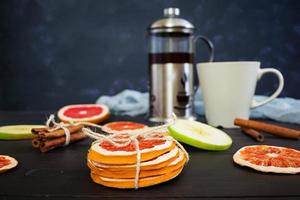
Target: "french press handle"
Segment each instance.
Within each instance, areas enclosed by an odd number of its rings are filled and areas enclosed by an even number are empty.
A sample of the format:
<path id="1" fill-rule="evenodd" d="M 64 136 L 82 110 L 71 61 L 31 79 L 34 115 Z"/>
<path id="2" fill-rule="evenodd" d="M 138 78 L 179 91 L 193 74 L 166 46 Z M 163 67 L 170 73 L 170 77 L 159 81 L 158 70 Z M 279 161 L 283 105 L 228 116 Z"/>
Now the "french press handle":
<path id="1" fill-rule="evenodd" d="M 199 39 L 203 41 L 207 46 L 208 47 L 210 56 L 209 57 L 209 62 L 212 62 L 214 58 L 214 46 L 212 42 L 206 37 L 202 35 L 198 35 L 193 38 L 193 42 L 194 50 L 193 48 L 195 55 L 196 53 L 196 45 Z M 195 62 L 194 64 L 197 62 L 193 61 Z"/>
<path id="2" fill-rule="evenodd" d="M 199 39 L 204 42 L 207 46 L 210 54 L 208 62 L 213 62 L 214 56 L 214 46 L 212 42 L 206 37 L 202 35 L 198 35 L 193 38 L 193 51 L 195 56 L 196 54 L 196 45 Z M 195 81 L 194 86 L 194 94 L 195 94 L 199 86 L 199 81 L 197 71 L 196 65 L 197 63 L 195 57 L 194 59 L 194 77 Z"/>

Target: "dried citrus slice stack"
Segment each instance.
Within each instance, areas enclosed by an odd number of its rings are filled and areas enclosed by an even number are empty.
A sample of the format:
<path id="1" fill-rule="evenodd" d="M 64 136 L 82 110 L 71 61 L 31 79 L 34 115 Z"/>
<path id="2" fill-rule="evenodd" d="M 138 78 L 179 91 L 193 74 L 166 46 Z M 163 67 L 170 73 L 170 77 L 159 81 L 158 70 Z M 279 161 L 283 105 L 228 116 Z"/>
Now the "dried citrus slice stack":
<path id="1" fill-rule="evenodd" d="M 109 118 L 110 112 L 109 114 L 109 109 L 107 106 L 99 104 L 78 104 L 76 105 L 70 105 L 62 107 L 58 112 L 58 116 L 61 121 L 66 122 L 82 122 L 99 123 Z"/>
<path id="2" fill-rule="evenodd" d="M 240 165 L 249 167 L 259 171 L 266 172 L 293 174 L 300 173 L 300 151 L 294 149 L 283 147 L 264 145 L 255 145 L 251 146 L 246 146 L 242 148 L 235 153 L 233 157 L 234 162 Z"/>
<path id="3" fill-rule="evenodd" d="M 188 155 L 181 145 L 180 145 L 170 136 L 165 136 L 161 133 L 157 132 L 152 132 L 151 134 L 143 135 L 139 135 L 136 137 L 126 133 L 113 135 L 97 141 L 92 144 L 89 150 L 87 160 L 88 167 L 91 169 L 91 177 L 94 182 L 108 187 L 119 188 L 135 188 L 155 185 L 172 179 L 179 175 L 188 159 Z"/>

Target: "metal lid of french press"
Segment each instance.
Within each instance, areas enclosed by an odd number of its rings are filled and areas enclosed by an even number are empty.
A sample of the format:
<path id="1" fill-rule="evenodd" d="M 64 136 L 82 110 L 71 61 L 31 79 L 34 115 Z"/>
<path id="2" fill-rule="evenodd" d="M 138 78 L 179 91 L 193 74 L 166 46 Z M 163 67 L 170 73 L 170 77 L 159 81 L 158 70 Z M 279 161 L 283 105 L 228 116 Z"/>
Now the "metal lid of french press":
<path id="1" fill-rule="evenodd" d="M 164 11 L 164 18 L 158 20 L 151 24 L 151 25 L 148 30 L 149 30 L 150 33 L 162 33 L 166 32 L 169 33 L 173 32 L 186 33 L 193 33 L 194 29 L 194 26 L 188 21 L 179 17 L 180 13 L 180 10 L 177 8 L 165 8 Z"/>

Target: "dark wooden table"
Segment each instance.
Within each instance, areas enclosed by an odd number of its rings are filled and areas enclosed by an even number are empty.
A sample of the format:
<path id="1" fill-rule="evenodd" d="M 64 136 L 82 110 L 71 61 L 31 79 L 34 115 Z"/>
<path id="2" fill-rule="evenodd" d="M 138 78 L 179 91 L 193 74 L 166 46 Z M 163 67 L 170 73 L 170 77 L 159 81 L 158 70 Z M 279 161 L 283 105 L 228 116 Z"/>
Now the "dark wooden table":
<path id="1" fill-rule="evenodd" d="M 233 138 L 233 144 L 230 150 L 219 152 L 206 151 L 186 146 L 187 150 L 190 154 L 191 160 L 180 175 L 176 179 L 156 186 L 134 190 L 122 190 L 107 188 L 92 182 L 89 176 L 89 170 L 86 166 L 86 154 L 91 142 L 89 139 L 66 148 L 57 149 L 47 153 L 41 153 L 31 147 L 30 141 L 0 141 L 0 154 L 6 154 L 15 157 L 19 162 L 18 167 L 6 173 L 0 175 L 0 199 L 40 199 L 44 198 L 51 199 L 105 199 L 109 198 L 122 199 L 185 199 L 192 198 L 201 199 L 300 199 L 300 175 L 289 175 L 261 173 L 244 167 L 237 166 L 232 160 L 232 155 L 242 146 L 254 144 L 259 144 L 250 138 L 242 134 L 239 129 L 224 129 Z M 0 125 L 35 123 L 35 124 L 44 122 L 48 113 L 19 112 L 0 112 Z M 264 144 L 285 146 L 300 149 L 300 142 L 294 140 L 282 139 L 272 136 L 266 136 Z M 147 122 L 144 117 L 136 118 L 113 117 L 109 120 L 132 120 L 142 122 Z M 300 129 L 298 125 L 280 124 L 290 127 Z"/>

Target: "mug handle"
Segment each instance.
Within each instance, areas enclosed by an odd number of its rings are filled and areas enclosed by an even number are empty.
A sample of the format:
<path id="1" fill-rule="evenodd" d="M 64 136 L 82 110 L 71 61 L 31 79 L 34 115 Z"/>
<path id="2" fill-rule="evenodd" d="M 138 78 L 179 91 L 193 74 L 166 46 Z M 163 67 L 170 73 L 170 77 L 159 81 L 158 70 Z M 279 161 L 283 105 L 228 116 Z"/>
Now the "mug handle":
<path id="1" fill-rule="evenodd" d="M 203 41 L 206 45 L 208 47 L 209 53 L 209 58 L 208 62 L 212 62 L 214 58 L 214 46 L 212 42 L 206 37 L 202 35 L 198 35 L 194 37 L 192 42 L 193 42 L 194 61 L 193 65 L 194 73 L 194 94 L 195 94 L 199 86 L 199 80 L 198 80 L 196 64 L 197 63 L 195 58 L 196 56 L 196 46 L 197 42 L 199 39 Z"/>
<path id="2" fill-rule="evenodd" d="M 284 79 L 282 74 L 279 70 L 272 68 L 266 68 L 262 69 L 259 69 L 258 76 L 258 81 L 264 74 L 268 73 L 272 73 L 276 75 L 279 81 L 279 83 L 278 87 L 274 93 L 269 97 L 264 100 L 260 101 L 252 100 L 251 108 L 255 108 L 263 105 L 269 102 L 278 96 L 281 92 L 283 88 L 284 84 Z"/>

